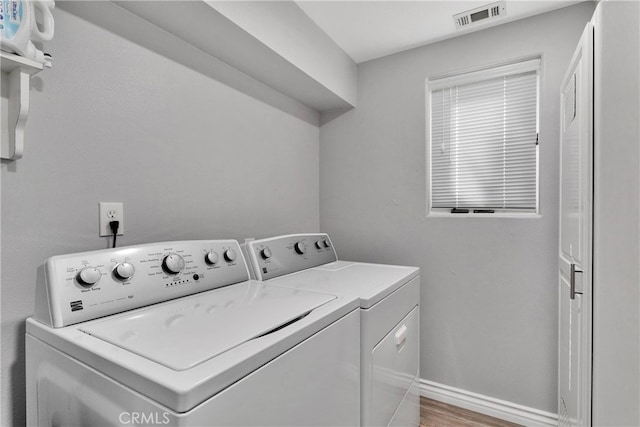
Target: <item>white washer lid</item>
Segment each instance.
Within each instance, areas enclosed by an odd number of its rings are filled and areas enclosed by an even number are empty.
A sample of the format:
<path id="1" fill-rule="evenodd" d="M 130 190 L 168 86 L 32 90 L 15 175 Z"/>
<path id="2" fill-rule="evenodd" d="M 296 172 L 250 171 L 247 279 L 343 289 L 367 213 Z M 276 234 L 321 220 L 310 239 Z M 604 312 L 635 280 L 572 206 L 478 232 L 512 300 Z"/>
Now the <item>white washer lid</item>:
<path id="1" fill-rule="evenodd" d="M 265 334 L 303 316 L 312 310 L 336 298 L 335 296 L 275 287 L 263 288 L 258 292 L 246 285 L 237 285 L 219 289 L 215 292 L 196 295 L 139 310 L 134 313 L 112 317 L 80 328 L 81 331 L 177 371 L 186 370 L 257 337 Z"/>

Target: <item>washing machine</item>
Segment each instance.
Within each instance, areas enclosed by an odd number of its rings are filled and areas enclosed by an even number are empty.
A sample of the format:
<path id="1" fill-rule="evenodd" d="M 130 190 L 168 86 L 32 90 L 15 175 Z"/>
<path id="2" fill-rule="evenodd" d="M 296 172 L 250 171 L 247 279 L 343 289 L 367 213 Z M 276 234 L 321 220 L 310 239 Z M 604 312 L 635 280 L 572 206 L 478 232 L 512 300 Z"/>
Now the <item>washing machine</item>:
<path id="1" fill-rule="evenodd" d="M 28 426 L 98 426 L 145 425 L 192 426 L 282 426 L 322 425 L 343 426 L 360 424 L 360 359 L 358 298 L 275 286 L 251 280 L 238 242 L 229 240 L 156 243 L 52 257 L 39 269 L 35 315 L 26 321 L 26 357 L 27 421 Z"/>
<path id="2" fill-rule="evenodd" d="M 413 267 L 339 261 L 328 234 L 315 234 L 289 235 L 245 242 L 242 247 L 249 264 L 252 277 L 268 284 L 303 291 L 315 291 L 336 295 L 355 296 L 359 298 L 361 321 L 361 423 L 366 426 L 419 426 L 419 309 L 420 283 L 419 268 Z"/>

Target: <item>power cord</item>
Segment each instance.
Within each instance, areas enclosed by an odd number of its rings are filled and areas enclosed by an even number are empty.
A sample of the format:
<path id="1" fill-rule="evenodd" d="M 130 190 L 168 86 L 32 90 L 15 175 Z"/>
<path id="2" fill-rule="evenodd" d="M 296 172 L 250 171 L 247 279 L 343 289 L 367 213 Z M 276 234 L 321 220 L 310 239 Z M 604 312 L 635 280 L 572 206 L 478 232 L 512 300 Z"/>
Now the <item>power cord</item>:
<path id="1" fill-rule="evenodd" d="M 116 246 L 116 242 L 117 234 L 119 227 L 119 221 L 110 221 L 109 224 L 111 230 L 113 234 L 113 246 L 111 247 L 115 248 Z"/>

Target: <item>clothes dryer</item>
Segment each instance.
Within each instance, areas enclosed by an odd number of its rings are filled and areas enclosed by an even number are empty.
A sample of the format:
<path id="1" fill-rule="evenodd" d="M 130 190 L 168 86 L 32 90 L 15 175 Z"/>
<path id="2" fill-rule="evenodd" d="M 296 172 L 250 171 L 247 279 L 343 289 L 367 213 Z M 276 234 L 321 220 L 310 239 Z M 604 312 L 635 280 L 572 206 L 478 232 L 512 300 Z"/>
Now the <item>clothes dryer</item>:
<path id="1" fill-rule="evenodd" d="M 361 325 L 361 420 L 363 426 L 419 426 L 419 351 L 420 345 L 419 322 L 420 277 L 418 268 L 414 267 L 339 261 L 328 234 L 315 234 L 289 235 L 245 242 L 242 247 L 249 264 L 252 277 L 273 286 L 281 286 L 302 291 L 315 291 L 334 295 L 357 296 L 360 303 Z"/>
<path id="2" fill-rule="evenodd" d="M 228 240 L 154 243 L 49 258 L 40 271 L 35 315 L 26 322 L 27 424 L 31 426 L 92 426 L 123 425 L 211 426 L 355 425 L 359 423 L 359 319 L 357 298 L 271 286 L 251 280 L 237 241 Z"/>

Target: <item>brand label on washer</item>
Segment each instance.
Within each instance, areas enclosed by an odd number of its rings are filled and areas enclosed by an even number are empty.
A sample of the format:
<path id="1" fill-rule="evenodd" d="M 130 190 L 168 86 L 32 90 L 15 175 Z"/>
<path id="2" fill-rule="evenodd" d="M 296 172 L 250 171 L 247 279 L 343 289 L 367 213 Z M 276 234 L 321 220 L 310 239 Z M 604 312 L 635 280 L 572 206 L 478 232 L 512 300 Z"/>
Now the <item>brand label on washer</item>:
<path id="1" fill-rule="evenodd" d="M 74 312 L 76 311 L 83 310 L 83 305 L 82 300 L 76 300 L 78 301 L 74 301 L 70 302 L 71 311 Z"/>

